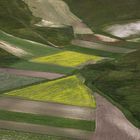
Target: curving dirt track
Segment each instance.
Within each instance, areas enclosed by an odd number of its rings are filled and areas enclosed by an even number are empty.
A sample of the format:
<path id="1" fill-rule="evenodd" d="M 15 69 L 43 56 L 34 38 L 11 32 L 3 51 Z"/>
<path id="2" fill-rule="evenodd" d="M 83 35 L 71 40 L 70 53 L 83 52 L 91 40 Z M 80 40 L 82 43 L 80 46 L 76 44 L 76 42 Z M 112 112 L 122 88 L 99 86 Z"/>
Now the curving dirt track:
<path id="1" fill-rule="evenodd" d="M 105 45 L 93 42 L 81 40 L 76 39 L 71 42 L 74 46 L 75 45 L 80 46 L 81 47 L 93 49 L 105 51 L 115 53 L 129 53 L 134 51 L 136 50 L 131 49 L 118 47 L 110 46 Z"/>
<path id="2" fill-rule="evenodd" d="M 121 111 L 116 107 L 109 102 L 103 97 L 97 94 L 95 94 L 96 99 L 97 103 L 96 118 L 96 130 L 93 136 L 90 140 L 140 140 L 140 130 L 132 125 L 125 117 Z"/>
<path id="3" fill-rule="evenodd" d="M 85 107 L 80 107 L 67 105 L 55 103 L 45 102 L 34 101 L 26 100 L 10 97 L 0 97 L 0 109 L 10 111 L 20 112 L 27 113 L 43 115 L 57 116 L 60 117 L 76 119 L 85 120 L 95 120 L 95 110 L 91 108 Z"/>
<path id="4" fill-rule="evenodd" d="M 66 75 L 57 73 L 45 72 L 33 71 L 27 70 L 23 70 L 8 68 L 0 68 L 0 72 L 12 74 L 23 76 L 34 77 L 41 78 L 45 78 L 51 80 L 63 77 L 64 76 Z"/>

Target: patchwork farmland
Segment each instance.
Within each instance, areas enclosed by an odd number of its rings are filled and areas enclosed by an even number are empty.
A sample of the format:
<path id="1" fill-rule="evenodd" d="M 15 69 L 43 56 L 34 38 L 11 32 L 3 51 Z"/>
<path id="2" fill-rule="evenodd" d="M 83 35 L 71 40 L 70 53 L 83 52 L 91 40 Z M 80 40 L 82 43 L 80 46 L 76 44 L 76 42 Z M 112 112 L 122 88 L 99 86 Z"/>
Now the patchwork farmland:
<path id="1" fill-rule="evenodd" d="M 140 14 L 138 9 L 140 4 L 138 0 L 126 0 L 122 1 L 108 0 L 101 1 L 97 0 L 33 0 L 0 0 L 0 140 L 93 140 L 119 140 L 140 140 L 140 135 L 139 104 L 140 102 L 139 87 L 139 17 Z M 122 28 L 126 29 L 124 32 Z"/>

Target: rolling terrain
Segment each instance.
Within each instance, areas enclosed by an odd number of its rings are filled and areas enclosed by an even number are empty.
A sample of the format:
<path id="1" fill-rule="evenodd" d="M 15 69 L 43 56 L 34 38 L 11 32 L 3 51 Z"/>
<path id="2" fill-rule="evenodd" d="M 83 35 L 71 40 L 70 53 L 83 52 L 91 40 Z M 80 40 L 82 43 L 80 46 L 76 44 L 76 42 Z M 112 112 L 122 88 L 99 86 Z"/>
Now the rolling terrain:
<path id="1" fill-rule="evenodd" d="M 140 19 L 139 4 L 139 0 L 125 0 L 121 1 L 109 0 L 54 0 L 0 0 L 0 140 L 93 140 L 140 140 L 140 109 L 140 94 L 139 87 L 140 83 L 139 72 L 140 68 L 139 63 L 140 48 L 139 38 L 140 34 L 139 23 Z"/>

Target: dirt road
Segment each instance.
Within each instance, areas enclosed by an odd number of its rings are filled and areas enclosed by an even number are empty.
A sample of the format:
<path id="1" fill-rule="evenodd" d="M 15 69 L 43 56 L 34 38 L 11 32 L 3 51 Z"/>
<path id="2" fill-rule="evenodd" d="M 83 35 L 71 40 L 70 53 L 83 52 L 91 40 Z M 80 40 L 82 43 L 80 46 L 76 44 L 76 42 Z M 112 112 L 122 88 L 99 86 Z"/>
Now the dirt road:
<path id="1" fill-rule="evenodd" d="M 34 101 L 25 100 L 12 97 L 0 97 L 0 109 L 5 110 L 18 112 L 29 113 L 43 115 L 57 116 L 60 117 L 76 119 L 87 120 L 95 120 L 95 110 L 91 108 L 84 107 L 80 107 L 74 106 L 66 105 L 55 103 L 42 102 Z"/>
<path id="2" fill-rule="evenodd" d="M 99 50 L 110 52 L 115 53 L 129 53 L 133 51 L 136 51 L 131 49 L 118 47 L 113 46 L 109 46 L 93 42 L 81 40 L 76 39 L 72 41 L 72 44 L 75 45 L 86 48 L 94 49 Z"/>
<path id="3" fill-rule="evenodd" d="M 93 136 L 90 140 L 140 140 L 140 130 L 135 127 L 128 121 L 120 110 L 109 102 L 103 97 L 97 94 L 95 95 L 97 103 L 96 118 L 96 130 L 94 135 Z"/>
<path id="4" fill-rule="evenodd" d="M 60 78 L 66 75 L 57 73 L 46 72 L 32 71 L 27 70 L 23 70 L 8 68 L 0 68 L 0 72 L 2 72 L 12 74 L 23 76 L 32 77 L 45 78 L 50 80 Z"/>

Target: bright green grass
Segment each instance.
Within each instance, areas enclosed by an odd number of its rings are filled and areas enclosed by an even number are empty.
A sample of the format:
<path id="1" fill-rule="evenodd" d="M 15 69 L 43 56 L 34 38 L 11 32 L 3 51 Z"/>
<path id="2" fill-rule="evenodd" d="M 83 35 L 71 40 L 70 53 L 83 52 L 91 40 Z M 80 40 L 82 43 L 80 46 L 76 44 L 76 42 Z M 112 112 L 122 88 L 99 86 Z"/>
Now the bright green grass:
<path id="1" fill-rule="evenodd" d="M 86 62 L 91 61 L 96 61 L 94 62 L 101 60 L 102 58 L 98 56 L 91 55 L 77 52 L 69 51 L 66 51 L 58 53 L 48 56 L 46 56 L 33 59 L 31 61 L 39 63 L 49 63 L 58 65 L 65 66 L 73 67 L 78 66 Z"/>
<path id="2" fill-rule="evenodd" d="M 0 110 L 0 120 L 13 121 L 20 122 L 24 122 L 34 124 L 44 125 L 56 127 L 67 128 L 77 129 L 90 131 L 94 131 L 95 129 L 95 122 L 94 120 L 90 121 L 86 120 L 81 120 L 65 118 L 58 117 L 52 116 L 35 115 L 34 114 L 22 113 L 6 111 Z"/>
<path id="3" fill-rule="evenodd" d="M 8 92 L 4 94 L 11 96 L 16 96 L 23 97 L 28 99 L 44 101 L 54 102 L 66 104 L 71 105 L 79 106 L 92 107 L 96 107 L 94 98 L 91 94 L 89 90 L 80 79 L 79 79 L 75 76 L 71 76 L 66 78 L 55 80 L 56 81 L 47 82 L 36 85 L 31 86 L 21 89 Z"/>
<path id="4" fill-rule="evenodd" d="M 17 76 L 13 74 L 0 73 L 0 93 L 4 92 L 5 91 L 11 90 L 16 88 L 20 88 L 24 86 L 39 82 L 43 81 L 45 79 L 41 78 L 37 78 L 22 76 Z"/>
<path id="5" fill-rule="evenodd" d="M 0 140 L 77 140 L 75 139 L 63 137 L 52 136 L 46 135 L 36 134 L 32 133 L 28 133 L 16 131 L 8 130 L 4 130 L 0 129 Z"/>

